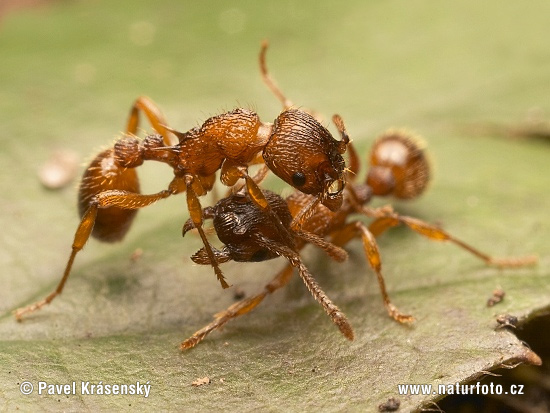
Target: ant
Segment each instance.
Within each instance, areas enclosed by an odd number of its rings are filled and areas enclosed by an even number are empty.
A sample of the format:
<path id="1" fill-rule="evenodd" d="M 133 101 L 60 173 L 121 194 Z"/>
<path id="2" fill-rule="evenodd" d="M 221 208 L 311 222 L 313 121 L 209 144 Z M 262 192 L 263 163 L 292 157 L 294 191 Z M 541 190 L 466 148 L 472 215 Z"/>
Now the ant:
<path id="1" fill-rule="evenodd" d="M 353 340 L 353 331 L 344 314 L 333 304 L 312 279 L 300 259 L 299 250 L 309 242 L 319 246 L 319 238 L 328 243 L 323 247 L 333 259 L 341 260 L 344 256 L 333 252 L 355 238 L 361 238 L 365 255 L 370 266 L 376 274 L 384 305 L 390 317 L 402 324 L 414 322 L 414 317 L 403 313 L 392 303 L 387 292 L 381 268 L 381 257 L 375 237 L 394 226 L 404 224 L 416 232 L 434 241 L 449 241 L 466 250 L 491 265 L 502 267 L 511 267 L 532 264 L 538 259 L 534 256 L 515 258 L 495 258 L 483 253 L 438 227 L 415 218 L 399 215 L 389 206 L 374 209 L 366 206 L 374 196 L 393 196 L 399 199 L 414 199 L 424 192 L 430 177 L 429 164 L 417 138 L 402 130 L 389 130 L 375 141 L 370 154 L 370 164 L 365 183 L 355 182 L 360 164 L 352 144 L 348 146 L 350 164 L 346 189 L 342 207 L 336 211 L 332 211 L 322 204 L 318 204 L 306 220 L 292 242 L 285 243 L 264 213 L 248 200 L 244 192 L 222 199 L 212 208 L 204 209 L 204 219 L 213 219 L 214 228 L 219 239 L 226 245 L 215 254 L 219 262 L 234 261 L 261 261 L 283 255 L 290 263 L 272 279 L 260 293 L 233 304 L 224 311 L 217 313 L 211 323 L 196 332 L 181 344 L 181 350 L 192 348 L 203 340 L 208 334 L 224 325 L 232 319 L 250 312 L 268 295 L 281 288 L 290 281 L 294 267 L 298 268 L 300 276 L 312 294 L 339 328 L 346 338 Z M 271 192 L 266 196 L 285 224 L 311 202 L 312 196 L 296 191 L 284 200 Z M 191 258 L 195 263 L 208 265 L 212 264 L 202 248 Z M 375 220 L 368 226 L 358 220 L 349 221 L 348 217 L 354 214 L 360 214 Z M 346 132 L 341 119 L 336 116 L 334 120 L 344 136 Z M 184 228 L 184 232 L 192 228 L 192 224 L 189 220 Z"/>
<path id="2" fill-rule="evenodd" d="M 284 237 L 265 213 L 251 200 L 245 191 L 241 190 L 217 202 L 215 206 L 204 208 L 203 219 L 212 219 L 217 236 L 226 245 L 220 250 L 214 249 L 219 264 L 232 260 L 238 262 L 259 262 L 282 256 L 288 260 L 290 269 L 287 275 L 290 277 L 293 268 L 298 268 L 299 275 L 310 292 L 323 308 L 345 337 L 353 341 L 353 331 L 349 322 L 344 314 L 323 291 L 301 260 L 299 249 L 304 243 L 311 243 L 322 249 L 334 260 L 342 262 L 349 256 L 343 249 L 328 242 L 316 234 L 300 229 L 291 229 L 293 217 L 285 200 L 271 191 L 263 190 L 264 195 L 283 224 L 288 227 L 293 238 Z M 236 312 L 233 306 L 225 312 L 231 317 L 244 314 L 256 306 L 266 295 L 261 295 L 237 303 L 239 308 Z M 182 350 L 196 345 L 212 330 L 221 326 L 230 319 L 224 316 L 224 322 L 210 325 L 196 333 L 181 345 Z M 211 265 L 210 259 L 204 248 L 202 248 L 190 258 L 197 264 Z M 282 287 L 274 281 L 266 286 L 266 291 L 271 292 Z M 182 230 L 184 234 L 193 228 L 193 222 L 189 219 Z"/>
<path id="3" fill-rule="evenodd" d="M 183 133 L 170 128 L 157 106 L 148 98 L 140 96 L 132 106 L 125 133 L 112 147 L 99 153 L 83 173 L 78 195 L 78 204 L 81 221 L 75 233 L 72 249 L 61 280 L 56 289 L 42 300 L 15 311 L 18 321 L 26 314 L 37 310 L 49 303 L 61 293 L 68 278 L 75 258 L 91 235 L 101 241 L 112 242 L 121 240 L 128 231 L 138 209 L 146 207 L 162 199 L 185 192 L 190 217 L 201 238 L 210 262 L 222 287 L 229 288 L 203 229 L 202 207 L 198 198 L 213 189 L 217 171 L 221 170 L 221 182 L 227 186 L 234 186 L 242 177 L 248 196 L 268 217 L 289 242 L 293 238 L 288 229 L 273 211 L 254 178 L 248 174 L 248 165 L 264 162 L 266 167 L 295 188 L 314 197 L 292 224 L 292 228 L 298 228 L 318 202 L 336 211 L 343 203 L 344 173 L 345 163 L 342 156 L 350 140 L 337 141 L 309 112 L 292 108 L 289 100 L 282 101 L 283 110 L 273 123 L 262 122 L 255 112 L 241 108 L 209 118 L 200 126 Z M 166 163 L 173 169 L 174 177 L 166 189 L 154 194 L 141 194 L 136 169 L 148 160 Z M 140 112 L 144 113 L 158 134 L 148 136 L 141 142 L 136 137 Z M 263 41 L 260 54 L 260 68 L 263 80 L 272 91 L 279 90 L 269 75 L 265 61 L 268 44 Z M 172 134 L 178 138 L 178 143 L 172 144 Z"/>

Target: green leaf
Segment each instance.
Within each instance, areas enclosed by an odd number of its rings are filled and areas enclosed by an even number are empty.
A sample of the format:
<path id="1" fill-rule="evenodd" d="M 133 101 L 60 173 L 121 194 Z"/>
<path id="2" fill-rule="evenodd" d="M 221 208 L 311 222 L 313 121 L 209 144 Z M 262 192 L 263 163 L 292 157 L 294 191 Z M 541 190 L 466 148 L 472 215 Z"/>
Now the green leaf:
<path id="1" fill-rule="evenodd" d="M 401 411 L 416 410 L 439 398 L 435 395 L 398 395 L 398 384 L 455 384 L 515 361 L 536 362 L 536 358 L 511 332 L 496 328 L 496 315 L 509 312 L 524 321 L 550 306 L 549 236 L 550 172 L 547 142 L 509 139 L 489 133 L 473 134 L 471 126 L 488 122 L 511 124 L 522 121 L 533 108 L 548 116 L 550 63 L 547 51 L 547 2 L 537 1 L 529 7 L 493 1 L 442 4 L 438 2 L 288 2 L 124 2 L 59 2 L 4 15 L 0 40 L 0 111 L 3 115 L 0 158 L 0 224 L 4 229 L 0 238 L 3 287 L 0 293 L 0 359 L 1 407 L 6 410 L 109 410 L 141 407 L 169 410 L 341 410 L 374 411 L 391 396 L 401 400 Z M 394 304 L 418 319 L 410 328 L 391 321 L 383 308 L 376 279 L 368 267 L 359 240 L 349 243 L 350 258 L 345 264 L 332 263 L 314 248 L 304 250 L 304 260 L 327 294 L 346 312 L 357 337 L 352 343 L 343 338 L 297 278 L 247 316 L 231 322 L 192 350 L 181 354 L 178 344 L 234 302 L 232 290 L 221 290 L 211 268 L 194 265 L 188 257 L 202 245 L 197 237 L 181 238 L 181 227 L 187 218 L 185 197 L 172 197 L 140 212 L 124 244 L 101 245 L 93 239 L 78 256 L 63 294 L 45 308 L 17 324 L 11 311 L 45 297 L 59 283 L 77 224 L 74 187 L 55 192 L 43 189 L 36 172 L 59 147 L 76 151 L 85 160 L 119 136 L 134 98 L 147 94 L 162 107 L 172 126 L 184 131 L 216 113 L 238 106 L 253 107 L 265 121 L 274 119 L 281 107 L 261 83 L 256 60 L 261 39 L 269 38 L 268 65 L 277 82 L 294 102 L 322 113 L 328 121 L 333 112 L 341 114 L 360 153 L 366 153 L 375 136 L 387 128 L 405 126 L 423 135 L 435 166 L 430 191 L 418 201 L 393 203 L 399 212 L 439 224 L 459 238 L 495 256 L 540 255 L 538 266 L 505 270 L 491 268 L 455 246 L 431 242 L 403 228 L 393 229 L 379 239 L 387 285 Z M 226 264 L 222 267 L 230 283 L 251 295 L 260 290 L 285 263 L 274 261 L 258 264 Z M 81 395 L 80 383 L 131 384 L 150 383 L 151 395 Z M 168 168 L 154 164 L 139 169 L 146 193 L 165 189 L 172 175 Z M 38 395 L 38 381 L 56 384 L 77 383 L 77 395 Z M 489 309 L 485 303 L 497 287 L 507 292 L 503 302 Z M 34 394 L 22 396 L 19 383 L 32 382 Z M 193 381 L 209 376 L 210 384 L 194 388 Z M 282 186 L 272 177 L 265 185 L 281 191 Z M 130 257 L 139 247 L 144 253 L 135 263 Z M 394 201 L 382 198 L 375 206 Z"/>

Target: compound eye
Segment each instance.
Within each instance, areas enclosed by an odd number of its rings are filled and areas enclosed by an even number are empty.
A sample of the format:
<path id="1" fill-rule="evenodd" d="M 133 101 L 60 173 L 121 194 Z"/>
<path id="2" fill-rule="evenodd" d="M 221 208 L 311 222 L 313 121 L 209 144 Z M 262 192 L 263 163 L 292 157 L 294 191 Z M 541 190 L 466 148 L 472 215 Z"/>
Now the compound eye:
<path id="1" fill-rule="evenodd" d="M 297 172 L 292 175 L 292 181 L 294 186 L 299 187 L 303 186 L 306 182 L 306 178 L 305 175 L 301 172 Z"/>

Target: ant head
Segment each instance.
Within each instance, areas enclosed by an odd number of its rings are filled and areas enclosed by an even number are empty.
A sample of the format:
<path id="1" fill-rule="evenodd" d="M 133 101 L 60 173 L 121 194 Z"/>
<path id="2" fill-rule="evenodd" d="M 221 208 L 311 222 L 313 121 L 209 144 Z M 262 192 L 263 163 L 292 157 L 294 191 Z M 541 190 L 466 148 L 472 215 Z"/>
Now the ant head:
<path id="1" fill-rule="evenodd" d="M 426 158 L 419 139 L 406 131 L 393 129 L 386 132 L 375 141 L 370 154 L 370 166 L 367 177 L 367 185 L 371 187 L 374 195 L 392 195 L 401 199 L 409 199 L 419 196 L 425 189 L 429 180 L 429 164 Z"/>
<path id="2" fill-rule="evenodd" d="M 337 210 L 341 206 L 343 198 L 345 161 L 342 156 L 346 149 L 347 141 L 338 141 L 334 139 L 328 130 L 309 114 L 300 110 L 290 109 L 282 112 L 275 121 L 270 139 L 263 151 L 263 157 L 266 164 L 276 175 L 295 188 L 304 193 L 319 196 L 322 203 L 332 210 Z"/>

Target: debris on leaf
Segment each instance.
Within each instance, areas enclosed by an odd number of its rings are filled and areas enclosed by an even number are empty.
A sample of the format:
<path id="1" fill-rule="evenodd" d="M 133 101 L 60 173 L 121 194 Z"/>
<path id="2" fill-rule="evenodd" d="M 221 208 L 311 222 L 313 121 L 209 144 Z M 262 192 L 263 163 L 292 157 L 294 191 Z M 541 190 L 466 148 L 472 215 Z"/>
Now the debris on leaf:
<path id="1" fill-rule="evenodd" d="M 132 262 L 136 262 L 142 257 L 143 253 L 143 249 L 139 248 L 138 248 L 132 253 L 130 258 Z"/>
<path id="2" fill-rule="evenodd" d="M 38 172 L 38 177 L 43 186 L 49 189 L 61 189 L 71 183 L 76 176 L 78 171 L 79 157 L 75 152 L 67 150 L 57 150 L 52 153 L 50 157 L 42 166 Z"/>
<path id="3" fill-rule="evenodd" d="M 516 327 L 518 323 L 518 318 L 515 316 L 508 314 L 502 314 L 497 316 L 496 320 L 498 324 L 497 329 L 509 327 L 513 328 L 517 328 Z"/>
<path id="4" fill-rule="evenodd" d="M 378 406 L 378 410 L 381 412 L 390 412 L 398 410 L 400 406 L 400 402 L 398 399 L 394 398 L 390 398 L 385 402 L 383 403 Z"/>
<path id="5" fill-rule="evenodd" d="M 210 382 L 211 382 L 209 377 L 202 377 L 204 378 L 199 378 L 192 382 L 192 386 L 194 387 L 198 387 L 206 384 L 210 384 Z"/>
<path id="6" fill-rule="evenodd" d="M 237 286 L 237 287 L 234 288 L 233 295 L 234 300 L 237 301 L 242 300 L 246 295 L 245 291 L 241 288 Z"/>
<path id="7" fill-rule="evenodd" d="M 491 307 L 499 303 L 504 299 L 505 293 L 502 289 L 495 289 L 492 296 L 488 299 L 487 303 L 487 307 Z"/>

